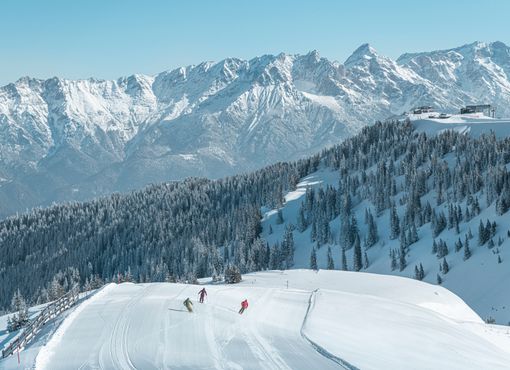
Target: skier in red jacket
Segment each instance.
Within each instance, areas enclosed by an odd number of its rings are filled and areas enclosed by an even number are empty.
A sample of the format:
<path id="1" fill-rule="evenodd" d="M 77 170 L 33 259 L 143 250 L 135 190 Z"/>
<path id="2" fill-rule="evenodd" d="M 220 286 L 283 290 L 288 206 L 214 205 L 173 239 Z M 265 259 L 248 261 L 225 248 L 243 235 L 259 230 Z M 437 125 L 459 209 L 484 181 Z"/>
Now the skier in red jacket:
<path id="1" fill-rule="evenodd" d="M 246 299 L 241 302 L 241 309 L 239 310 L 239 314 L 243 314 L 243 313 L 248 307 L 248 303 L 247 299 Z"/>
<path id="2" fill-rule="evenodd" d="M 205 287 L 201 290 L 200 290 L 198 294 L 199 294 L 199 302 L 202 303 L 204 302 L 204 298 L 208 295 L 207 294 Z"/>

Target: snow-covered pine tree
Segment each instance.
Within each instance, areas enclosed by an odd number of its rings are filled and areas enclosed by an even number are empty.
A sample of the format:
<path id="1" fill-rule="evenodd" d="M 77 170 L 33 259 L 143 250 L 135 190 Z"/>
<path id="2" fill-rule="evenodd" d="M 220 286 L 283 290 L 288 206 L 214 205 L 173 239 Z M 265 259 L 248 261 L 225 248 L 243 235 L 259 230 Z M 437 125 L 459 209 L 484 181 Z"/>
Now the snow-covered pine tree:
<path id="1" fill-rule="evenodd" d="M 304 204 L 300 204 L 302 205 L 300 206 L 297 218 L 296 226 L 298 231 L 301 232 L 305 231 L 308 225 L 307 225 L 306 221 L 304 208 Z"/>
<path id="2" fill-rule="evenodd" d="M 366 250 L 364 251 L 363 260 L 363 265 L 364 269 L 368 269 L 368 268 L 370 264 L 368 256 Z"/>
<path id="3" fill-rule="evenodd" d="M 442 266 L 442 270 L 443 274 L 447 274 L 449 271 L 450 270 L 449 265 L 446 260 L 446 258 L 444 258 L 443 261 Z"/>
<path id="4" fill-rule="evenodd" d="M 356 234 L 355 237 L 353 255 L 353 270 L 356 271 L 360 271 L 363 265 L 362 262 L 362 255 L 360 239 L 358 234 Z"/>
<path id="5" fill-rule="evenodd" d="M 317 259 L 315 247 L 312 247 L 312 249 L 310 257 L 310 269 L 314 270 L 318 270 L 317 261 Z"/>
<path id="6" fill-rule="evenodd" d="M 285 232 L 282 243 L 282 249 L 284 260 L 286 270 L 287 269 L 291 268 L 294 264 L 294 241 L 292 229 L 291 227 L 286 227 Z"/>
<path id="7" fill-rule="evenodd" d="M 424 269 L 422 263 L 420 263 L 419 266 L 419 271 L 421 279 L 419 280 L 424 280 L 422 279 L 426 276 L 425 275 Z"/>
<path id="8" fill-rule="evenodd" d="M 390 210 L 390 239 L 395 239 L 399 237 L 400 233 L 400 222 L 396 209 L 396 207 L 394 202 L 392 202 Z"/>
<path id="9" fill-rule="evenodd" d="M 310 236 L 311 242 L 316 242 L 317 240 L 317 224 L 316 220 L 312 220 L 311 225 L 311 229 Z"/>
<path id="10" fill-rule="evenodd" d="M 466 243 L 464 245 L 464 255 L 463 259 L 466 260 L 468 260 L 471 256 L 471 252 L 469 246 L 469 244 L 466 238 Z"/>
<path id="11" fill-rule="evenodd" d="M 347 261 L 346 257 L 345 248 L 343 245 L 341 248 L 341 258 L 342 270 L 344 271 L 348 271 Z"/>
<path id="12" fill-rule="evenodd" d="M 391 271 L 395 271 L 397 268 L 397 263 L 396 254 L 394 250 L 392 248 L 390 251 L 390 265 Z"/>
<path id="13" fill-rule="evenodd" d="M 365 244 L 366 248 L 369 248 L 373 246 L 378 240 L 378 233 L 377 226 L 371 211 L 369 210 L 368 209 L 367 217 L 367 221 L 368 229 L 367 236 L 365 240 Z"/>
<path id="14" fill-rule="evenodd" d="M 14 294 L 11 301 L 11 311 L 15 313 L 9 317 L 8 328 L 7 328 L 9 332 L 12 332 L 27 325 L 29 320 L 28 317 L 28 308 L 24 298 L 18 289 Z"/>
<path id="15" fill-rule="evenodd" d="M 462 242 L 460 238 L 458 238 L 458 239 L 455 243 L 455 252 L 459 252 L 463 247 L 463 246 Z"/>
<path id="16" fill-rule="evenodd" d="M 224 279 L 225 283 L 229 284 L 233 284 L 238 283 L 242 281 L 242 276 L 239 269 L 236 265 L 229 265 L 225 270 Z"/>
<path id="17" fill-rule="evenodd" d="M 479 225 L 479 233 L 478 242 L 479 246 L 480 246 L 484 245 L 487 241 L 489 237 L 487 234 L 487 231 L 482 221 L 483 220 L 480 220 Z"/>
<path id="18" fill-rule="evenodd" d="M 329 246 L 328 245 L 327 258 L 327 269 L 329 270 L 333 270 L 335 269 L 334 262 L 332 255 L 331 247 Z"/>
<path id="19" fill-rule="evenodd" d="M 399 255 L 399 270 L 402 271 L 406 268 L 407 265 L 406 258 L 405 246 L 402 244 L 400 244 Z"/>
<path id="20" fill-rule="evenodd" d="M 414 277 L 416 280 L 420 280 L 422 279 L 420 274 L 419 269 L 417 265 L 415 265 L 414 272 Z"/>

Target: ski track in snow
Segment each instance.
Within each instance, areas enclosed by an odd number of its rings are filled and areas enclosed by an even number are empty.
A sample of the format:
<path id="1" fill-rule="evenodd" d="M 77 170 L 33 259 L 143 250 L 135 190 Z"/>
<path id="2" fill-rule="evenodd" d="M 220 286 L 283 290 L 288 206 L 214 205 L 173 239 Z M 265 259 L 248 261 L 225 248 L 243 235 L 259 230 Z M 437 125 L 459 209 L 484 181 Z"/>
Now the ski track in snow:
<path id="1" fill-rule="evenodd" d="M 136 369 L 131 361 L 128 348 L 128 339 L 132 309 L 140 299 L 147 295 L 147 291 L 151 286 L 145 286 L 139 294 L 134 297 L 123 309 L 116 321 L 113 329 L 111 332 L 109 343 L 110 343 L 109 350 L 110 359 L 115 368 L 124 369 Z"/>
<path id="2" fill-rule="evenodd" d="M 235 309 L 241 299 L 241 289 L 234 287 L 219 288 L 213 287 L 207 288 L 216 298 L 207 301 L 203 304 L 195 303 L 193 313 L 171 311 L 172 307 L 181 305 L 186 296 L 194 297 L 197 286 L 168 284 L 152 284 L 144 285 L 123 284 L 110 288 L 113 292 L 100 304 L 96 301 L 82 308 L 85 313 L 82 323 L 78 316 L 66 325 L 68 331 L 60 335 L 58 351 L 53 351 L 37 369 L 97 368 L 101 369 L 190 368 L 229 369 L 251 369 L 290 370 L 303 363 L 302 369 L 316 365 L 323 369 L 338 368 L 338 363 L 349 370 L 355 367 L 345 367 L 342 361 L 324 351 L 303 335 L 300 335 L 309 312 L 308 292 L 272 288 L 268 289 L 259 289 L 249 295 L 250 307 L 242 316 Z M 157 307 L 157 320 L 162 319 L 162 323 L 151 324 L 151 318 L 141 314 L 145 303 L 159 300 Z M 292 320 L 284 319 L 280 324 L 279 315 L 275 316 L 276 304 L 290 299 L 290 306 L 283 308 Z M 186 351 L 197 352 L 195 358 L 186 363 Z M 175 294 L 165 298 L 167 288 Z M 95 325 L 87 322 L 92 318 L 100 323 Z M 89 340 L 101 345 L 88 345 Z M 88 332 L 87 327 L 93 327 L 93 332 Z M 300 302 L 294 309 L 294 301 Z M 152 310 L 145 315 L 153 315 Z M 289 322 L 294 323 L 289 330 Z M 226 307 L 223 300 L 229 302 Z"/>
<path id="3" fill-rule="evenodd" d="M 347 370 L 359 370 L 358 368 L 350 364 L 346 361 L 332 354 L 318 344 L 313 341 L 306 335 L 305 330 L 307 319 L 312 311 L 315 304 L 315 295 L 319 289 L 315 289 L 310 295 L 308 307 L 301 328 L 301 336 L 321 355 L 327 358 L 341 366 Z"/>
<path id="4" fill-rule="evenodd" d="M 257 355 L 268 369 L 290 369 L 276 351 L 271 349 L 271 344 L 260 335 L 257 329 L 257 322 L 250 321 L 247 325 L 247 330 L 245 333 L 245 338 Z M 271 290 L 267 290 L 257 302 L 259 307 L 263 307 L 267 304 L 268 298 L 272 292 Z M 248 311 L 247 311 L 242 315 L 248 315 Z"/>

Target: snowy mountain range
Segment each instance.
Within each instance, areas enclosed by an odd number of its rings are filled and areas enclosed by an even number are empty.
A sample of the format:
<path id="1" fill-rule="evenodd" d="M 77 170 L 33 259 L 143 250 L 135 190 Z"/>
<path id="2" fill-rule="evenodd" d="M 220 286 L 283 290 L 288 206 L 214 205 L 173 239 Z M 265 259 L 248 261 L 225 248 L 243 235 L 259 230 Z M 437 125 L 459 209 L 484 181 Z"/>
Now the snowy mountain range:
<path id="1" fill-rule="evenodd" d="M 360 46 L 343 64 L 320 57 L 315 51 L 305 55 L 267 55 L 248 60 L 230 58 L 216 63 L 208 62 L 160 73 L 154 76 L 134 75 L 113 81 L 52 79 L 42 80 L 25 77 L 0 89 L 0 218 L 35 206 L 63 200 L 82 200 L 116 191 L 125 191 L 156 182 L 176 180 L 191 176 L 218 177 L 251 170 L 278 161 L 292 160 L 318 151 L 358 132 L 363 126 L 401 113 L 419 105 L 427 104 L 451 112 L 468 103 L 490 103 L 495 105 L 499 116 L 510 116 L 510 48 L 501 42 L 486 43 L 476 42 L 455 49 L 403 55 L 395 61 L 381 55 L 367 44 Z"/>

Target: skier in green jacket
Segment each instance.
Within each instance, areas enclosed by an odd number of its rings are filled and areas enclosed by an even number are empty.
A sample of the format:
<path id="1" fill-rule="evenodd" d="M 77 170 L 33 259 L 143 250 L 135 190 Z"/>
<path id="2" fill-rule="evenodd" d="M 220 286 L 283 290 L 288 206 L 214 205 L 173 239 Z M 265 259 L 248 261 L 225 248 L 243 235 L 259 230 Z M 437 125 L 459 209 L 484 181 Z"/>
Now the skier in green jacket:
<path id="1" fill-rule="evenodd" d="M 193 311 L 193 305 L 191 301 L 188 296 L 188 298 L 183 302 L 184 305 L 191 314 Z"/>

